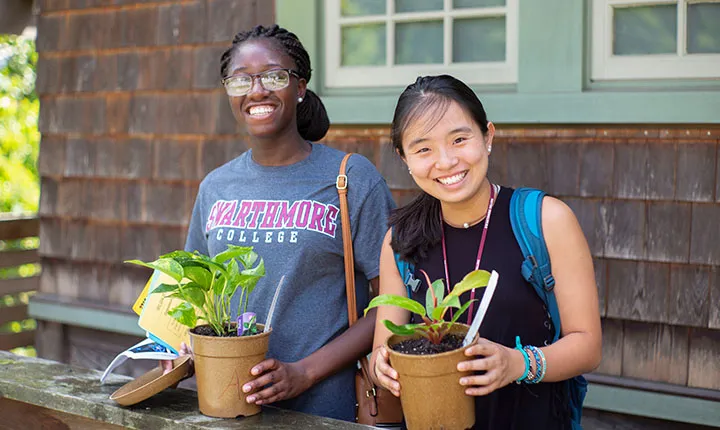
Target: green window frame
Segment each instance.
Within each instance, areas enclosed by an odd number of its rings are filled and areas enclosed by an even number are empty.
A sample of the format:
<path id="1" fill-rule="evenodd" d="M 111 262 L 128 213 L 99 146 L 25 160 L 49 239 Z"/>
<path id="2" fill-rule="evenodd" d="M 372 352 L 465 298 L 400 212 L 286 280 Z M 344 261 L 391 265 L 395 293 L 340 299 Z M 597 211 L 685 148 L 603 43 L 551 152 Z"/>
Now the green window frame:
<path id="1" fill-rule="evenodd" d="M 473 85 L 493 122 L 510 124 L 720 124 L 720 80 L 647 80 L 596 82 L 590 81 L 592 0 L 544 0 L 540 1 L 521 1 L 518 13 L 518 68 L 517 84 Z M 397 98 L 404 87 L 328 88 L 324 82 L 324 0 L 275 0 L 277 22 L 297 34 L 309 52 L 315 73 L 310 87 L 322 97 L 333 124 L 387 124 L 391 121 Z"/>

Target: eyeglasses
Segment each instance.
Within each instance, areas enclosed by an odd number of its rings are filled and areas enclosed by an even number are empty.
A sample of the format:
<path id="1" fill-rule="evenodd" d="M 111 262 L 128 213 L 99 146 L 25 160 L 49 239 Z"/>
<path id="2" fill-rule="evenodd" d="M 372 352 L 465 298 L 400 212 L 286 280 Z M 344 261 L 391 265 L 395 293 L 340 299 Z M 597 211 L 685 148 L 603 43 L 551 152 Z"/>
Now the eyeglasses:
<path id="1" fill-rule="evenodd" d="M 260 77 L 260 82 L 263 88 L 269 91 L 276 91 L 287 87 L 290 82 L 290 74 L 300 78 L 298 73 L 289 69 L 282 69 L 278 68 L 255 74 L 238 73 L 222 80 L 224 86 L 228 95 L 234 97 L 245 96 L 251 91 L 256 77 Z"/>

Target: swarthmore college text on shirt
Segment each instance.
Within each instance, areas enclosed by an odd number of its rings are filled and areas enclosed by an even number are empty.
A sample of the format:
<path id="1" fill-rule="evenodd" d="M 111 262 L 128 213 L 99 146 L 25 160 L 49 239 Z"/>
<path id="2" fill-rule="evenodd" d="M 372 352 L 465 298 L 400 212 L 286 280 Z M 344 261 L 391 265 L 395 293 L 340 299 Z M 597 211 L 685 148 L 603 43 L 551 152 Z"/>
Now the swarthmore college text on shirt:
<path id="1" fill-rule="evenodd" d="M 241 200 L 238 204 L 238 200 L 218 200 L 212 206 L 205 227 L 206 232 L 216 229 L 215 235 L 217 240 L 224 240 L 237 243 L 257 243 L 261 241 L 265 243 L 282 242 L 296 243 L 299 230 L 314 231 L 334 238 L 337 228 L 336 220 L 339 210 L 336 206 L 312 200 L 299 200 L 292 202 L 285 200 Z"/>

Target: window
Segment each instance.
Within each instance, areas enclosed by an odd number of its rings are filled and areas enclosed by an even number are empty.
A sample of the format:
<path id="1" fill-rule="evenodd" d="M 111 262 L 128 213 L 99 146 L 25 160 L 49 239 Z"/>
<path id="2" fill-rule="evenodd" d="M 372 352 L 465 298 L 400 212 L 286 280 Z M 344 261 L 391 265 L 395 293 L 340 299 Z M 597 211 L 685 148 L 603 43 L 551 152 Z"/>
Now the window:
<path id="1" fill-rule="evenodd" d="M 635 1 L 593 0 L 592 39 L 592 79 L 598 80 L 701 78 L 720 78 L 720 0 L 641 0 Z"/>
<path id="2" fill-rule="evenodd" d="M 325 0 L 325 49 L 326 53 L 325 82 L 326 87 L 375 87 L 408 85 L 419 75 L 450 73 L 470 84 L 490 84 L 513 83 L 517 81 L 517 0 Z"/>

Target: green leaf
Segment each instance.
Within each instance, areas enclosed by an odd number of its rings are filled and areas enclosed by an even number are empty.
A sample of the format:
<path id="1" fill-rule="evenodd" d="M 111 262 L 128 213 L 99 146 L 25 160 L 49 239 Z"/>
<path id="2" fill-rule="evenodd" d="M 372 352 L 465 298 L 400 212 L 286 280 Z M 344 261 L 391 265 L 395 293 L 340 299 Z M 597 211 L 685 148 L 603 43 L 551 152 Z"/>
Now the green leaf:
<path id="1" fill-rule="evenodd" d="M 205 304 L 205 293 L 203 288 L 196 283 L 192 282 L 182 288 L 182 293 L 188 302 L 202 309 Z"/>
<path id="2" fill-rule="evenodd" d="M 157 270 L 166 274 L 179 282 L 183 279 L 184 275 L 183 267 L 178 262 L 171 258 L 161 258 L 152 262 L 148 263 L 138 260 L 129 260 L 124 262 L 139 265 Z"/>
<path id="3" fill-rule="evenodd" d="M 415 329 L 418 324 L 407 324 L 399 326 L 395 324 L 389 320 L 383 320 L 384 325 L 390 330 L 393 334 L 401 336 L 409 336 L 415 334 L 416 330 Z"/>
<path id="4" fill-rule="evenodd" d="M 490 276 L 490 272 L 483 270 L 477 270 L 467 274 L 462 280 L 454 286 L 450 294 L 450 295 L 459 296 L 464 293 L 473 289 L 480 288 L 487 286 Z"/>
<path id="5" fill-rule="evenodd" d="M 248 269 L 243 270 L 240 274 L 238 281 L 239 285 L 249 294 L 254 290 L 261 277 L 265 276 L 265 270 L 264 261 L 261 257 L 258 264 L 254 268 Z"/>
<path id="6" fill-rule="evenodd" d="M 438 307 L 446 308 L 450 307 L 451 308 L 459 308 L 460 306 L 460 298 L 457 296 L 452 295 L 448 295 Z"/>
<path id="7" fill-rule="evenodd" d="M 205 291 L 209 291 L 210 286 L 212 282 L 212 275 L 206 268 L 199 266 L 188 266 L 184 267 L 184 271 L 185 277 L 196 283 L 197 286 Z"/>
<path id="8" fill-rule="evenodd" d="M 254 265 L 257 260 L 259 256 L 256 252 L 250 252 L 250 253 L 243 255 L 242 254 L 239 258 L 244 268 L 250 268 Z"/>
<path id="9" fill-rule="evenodd" d="M 165 284 L 163 283 L 154 288 L 150 293 L 152 294 L 161 293 L 174 292 L 179 288 L 179 284 Z"/>
<path id="10" fill-rule="evenodd" d="M 197 323 L 197 318 L 194 307 L 188 303 L 182 303 L 167 313 L 181 324 L 191 328 L 195 327 Z"/>
<path id="11" fill-rule="evenodd" d="M 228 245 L 228 249 L 218 254 L 212 258 L 212 261 L 218 264 L 225 264 L 228 260 L 232 259 L 241 258 L 252 252 L 253 248 L 251 247 L 243 247 L 232 245 Z"/>
<path id="12" fill-rule="evenodd" d="M 226 296 L 232 296 L 235 292 L 237 288 L 240 275 L 238 261 L 233 258 L 227 266 L 227 275 L 219 277 L 214 286 L 213 291 L 214 295 L 223 295 L 223 289 Z"/>
<path id="13" fill-rule="evenodd" d="M 407 297 L 396 295 L 384 294 L 373 298 L 365 310 L 365 314 L 367 314 L 368 310 L 374 307 L 385 305 L 400 307 L 421 316 L 425 316 L 426 309 L 419 303 Z"/>
<path id="14" fill-rule="evenodd" d="M 458 319 L 468 308 L 471 304 L 472 302 L 476 301 L 478 301 L 474 299 L 467 302 L 455 312 L 452 319 L 451 320 L 452 323 L 455 323 Z"/>
<path id="15" fill-rule="evenodd" d="M 433 311 L 435 310 L 436 306 L 442 302 L 444 295 L 444 283 L 442 279 L 439 279 L 431 283 L 433 284 L 429 287 L 426 292 L 426 309 L 427 315 L 433 315 Z M 434 298 L 432 297 L 434 292 Z"/>

